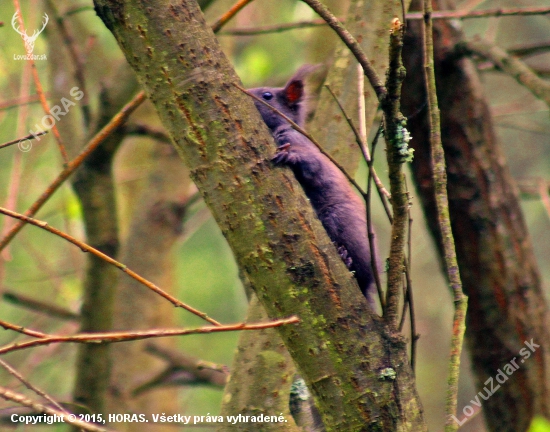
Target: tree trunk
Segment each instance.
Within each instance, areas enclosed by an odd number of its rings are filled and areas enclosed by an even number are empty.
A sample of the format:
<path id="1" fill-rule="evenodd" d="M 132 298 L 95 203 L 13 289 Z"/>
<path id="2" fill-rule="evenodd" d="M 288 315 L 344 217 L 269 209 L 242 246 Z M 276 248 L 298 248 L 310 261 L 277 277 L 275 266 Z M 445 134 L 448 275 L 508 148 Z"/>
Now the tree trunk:
<path id="1" fill-rule="evenodd" d="M 121 250 L 121 261 L 145 278 L 168 290 L 176 285 L 174 279 L 174 246 L 181 234 L 186 207 L 191 192 L 189 177 L 174 149 L 166 144 L 155 144 L 149 152 L 148 159 L 151 167 L 146 186 L 138 195 L 134 194 L 127 206 L 133 209 L 128 213 L 130 229 Z M 112 390 L 107 413 L 143 413 L 150 419 L 152 414 L 178 412 L 177 389 L 172 387 L 150 390 L 138 395 L 133 394 L 135 390 L 167 367 L 165 363 L 144 350 L 148 342 L 144 340 L 125 344 L 115 344 L 112 348 Z M 113 329 L 118 330 L 142 330 L 154 328 L 174 328 L 175 307 L 132 278 L 122 277 L 119 281 L 115 296 Z M 131 432 L 143 430 L 143 424 L 128 422 L 116 425 L 118 430 Z M 158 341 L 159 346 L 173 348 L 176 342 L 175 337 Z M 161 432 L 173 431 L 173 425 L 159 424 L 154 427 Z"/>

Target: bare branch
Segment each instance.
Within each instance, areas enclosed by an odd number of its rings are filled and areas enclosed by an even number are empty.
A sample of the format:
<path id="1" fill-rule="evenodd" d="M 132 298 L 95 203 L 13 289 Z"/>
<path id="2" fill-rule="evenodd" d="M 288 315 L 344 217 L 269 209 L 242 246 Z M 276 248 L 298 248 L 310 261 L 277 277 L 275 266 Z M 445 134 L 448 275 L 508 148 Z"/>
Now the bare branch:
<path id="1" fill-rule="evenodd" d="M 466 19 L 491 17 L 514 16 L 545 15 L 550 13 L 550 7 L 528 7 L 524 8 L 500 8 L 483 10 L 467 11 L 454 10 L 442 11 L 436 11 L 431 14 L 433 20 L 444 19 Z M 423 12 L 413 12 L 406 15 L 407 19 L 414 20 L 419 20 L 423 19 Z"/>
<path id="2" fill-rule="evenodd" d="M 28 140 L 35 139 L 40 136 L 44 135 L 49 132 L 48 131 L 44 131 L 34 134 L 32 134 L 1 144 L 0 145 L 0 149 L 16 144 L 18 144 Z"/>
<path id="3" fill-rule="evenodd" d="M 6 362 L 0 358 L 0 365 L 6 369 L 10 375 L 12 375 L 29 389 L 45 399 L 58 409 L 58 410 L 69 414 L 61 405 L 50 396 L 46 393 L 37 387 L 32 384 L 15 369 L 10 365 Z"/>
<path id="4" fill-rule="evenodd" d="M 243 8 L 254 0 L 238 0 L 236 4 L 234 5 L 221 17 L 212 25 L 212 32 L 216 33 L 231 19 Z"/>
<path id="5" fill-rule="evenodd" d="M 30 297 L 8 290 L 3 293 L 2 297 L 5 301 L 28 309 L 37 312 L 42 313 L 48 316 L 65 320 L 78 321 L 81 319 L 79 314 L 53 304 L 42 302 Z"/>
<path id="6" fill-rule="evenodd" d="M 500 69 L 515 79 L 529 90 L 533 95 L 542 100 L 550 107 L 550 82 L 544 80 L 537 76 L 535 72 L 519 59 L 509 55 L 508 53 L 499 47 L 494 45 L 487 41 L 477 39 L 468 42 L 457 44 L 457 53 L 475 53 L 491 61 Z"/>
<path id="7" fill-rule="evenodd" d="M 291 317 L 266 323 L 252 323 L 254 324 L 241 323 L 230 325 L 222 325 L 211 327 L 203 327 L 191 329 L 159 329 L 144 331 L 111 332 L 99 333 L 84 333 L 68 336 L 47 334 L 25 329 L 25 334 L 30 335 L 32 333 L 42 335 L 37 339 L 24 342 L 18 342 L 0 347 L 0 354 L 21 350 L 37 346 L 48 345 L 52 343 L 70 343 L 89 344 L 112 343 L 133 341 L 154 338 L 189 335 L 194 334 L 207 334 L 221 332 L 241 331 L 250 330 L 258 330 L 277 327 L 289 324 L 295 324 L 300 322 L 299 318 L 295 317 Z M 13 329 L 18 327 L 4 321 L 0 320 L 0 327 L 7 329 Z"/>
<path id="8" fill-rule="evenodd" d="M 140 92 L 126 105 L 122 109 L 105 127 L 92 138 L 78 156 L 73 159 L 50 185 L 25 213 L 25 217 L 32 217 L 48 200 L 51 196 L 64 182 L 84 161 L 99 145 L 103 142 L 122 124 L 123 124 L 130 115 L 145 99 L 145 92 Z M 0 241 L 0 252 L 4 249 L 24 226 L 26 222 L 22 221 L 12 227 L 8 233 Z"/>
<path id="9" fill-rule="evenodd" d="M 326 21 L 329 26 L 337 33 L 340 38 L 346 45 L 361 65 L 362 66 L 366 76 L 377 95 L 379 100 L 381 100 L 385 98 L 387 91 L 376 71 L 371 64 L 369 60 L 359 44 L 351 34 L 340 22 L 322 3 L 317 0 L 302 0 L 307 4 Z"/>
<path id="10" fill-rule="evenodd" d="M 188 311 L 210 323 L 218 326 L 222 324 L 209 317 L 204 313 L 182 302 L 151 282 L 147 280 L 135 272 L 116 260 L 93 247 L 88 245 L 57 229 L 49 226 L 46 222 L 34 219 L 7 209 L 0 207 L 0 213 L 15 218 L 43 229 L 62 238 L 79 247 L 84 252 L 89 252 L 108 263 L 123 271 L 131 277 L 169 301 L 177 307 L 180 307 Z"/>
<path id="11" fill-rule="evenodd" d="M 28 398 L 22 394 L 10 390 L 4 387 L 0 387 L 0 396 L 4 399 L 32 409 L 40 413 L 47 414 L 53 416 L 57 416 L 61 418 L 61 421 L 71 424 L 83 430 L 91 432 L 107 432 L 108 430 L 104 428 L 101 428 L 93 424 L 84 422 L 79 420 L 74 416 L 69 415 L 63 412 L 41 404 Z"/>

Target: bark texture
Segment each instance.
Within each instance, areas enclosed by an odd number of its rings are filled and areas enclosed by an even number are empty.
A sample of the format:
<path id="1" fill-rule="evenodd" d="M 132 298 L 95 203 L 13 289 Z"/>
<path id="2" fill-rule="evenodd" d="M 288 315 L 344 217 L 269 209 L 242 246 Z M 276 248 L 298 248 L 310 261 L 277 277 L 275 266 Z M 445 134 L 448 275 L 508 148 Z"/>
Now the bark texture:
<path id="1" fill-rule="evenodd" d="M 189 167 L 193 178 L 232 249 L 239 265 L 244 271 L 270 318 L 297 315 L 302 320 L 298 326 L 280 328 L 280 335 L 313 393 L 328 430 L 364 431 L 373 430 L 401 431 L 426 429 L 403 339 L 388 332 L 378 318 L 369 314 L 365 300 L 341 261 L 291 173 L 283 169 L 272 170 L 269 160 L 275 146 L 253 103 L 233 86 L 238 80 L 202 15 L 195 0 L 175 3 L 165 0 L 150 3 L 142 0 L 113 1 L 95 0 L 96 11 L 113 33 Z"/>
<path id="2" fill-rule="evenodd" d="M 550 336 L 548 332 L 548 312 L 534 255 L 514 184 L 496 138 L 488 106 L 483 94 L 481 83 L 471 60 L 449 55 L 462 35 L 448 21 L 436 21 L 435 26 L 435 57 L 438 98 L 441 111 L 441 131 L 447 164 L 449 207 L 459 266 L 465 293 L 469 296 L 466 337 L 479 390 L 485 395 L 486 382 L 515 357 L 520 367 L 487 401 L 480 399 L 489 431 L 526 431 L 534 415 L 549 415 L 550 401 L 549 396 Z M 426 109 L 407 123 L 413 139 L 411 143 L 415 149 L 413 167 L 414 177 L 430 228 L 441 251 L 440 233 L 437 228 L 431 169 L 429 161 L 429 133 Z M 417 112 L 425 104 L 426 96 L 422 79 L 421 22 L 410 22 L 404 53 L 407 76 L 403 91 L 403 111 L 407 115 Z M 519 351 L 531 340 L 540 346 L 523 362 Z M 458 419 L 464 418 L 459 405 Z"/>

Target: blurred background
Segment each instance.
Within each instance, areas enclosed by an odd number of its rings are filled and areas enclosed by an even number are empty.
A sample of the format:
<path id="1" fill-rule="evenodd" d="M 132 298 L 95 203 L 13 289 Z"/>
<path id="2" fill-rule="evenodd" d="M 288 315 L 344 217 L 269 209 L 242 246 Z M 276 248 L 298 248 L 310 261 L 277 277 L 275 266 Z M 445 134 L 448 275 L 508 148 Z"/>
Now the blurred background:
<path id="1" fill-rule="evenodd" d="M 173 242 L 169 244 L 169 266 L 155 282 L 175 296 L 221 322 L 230 324 L 244 320 L 248 303 L 230 250 L 202 200 L 193 198 L 195 191 L 179 159 L 172 168 L 183 176 L 173 187 L 180 203 L 188 203 Z M 27 225 L 0 255 L 1 320 L 49 333 L 70 333 L 78 331 L 78 318 L 63 319 L 21 305 L 21 297 L 56 305 L 77 315 L 81 307 L 86 255 L 74 246 L 42 230 Z M 306 4 L 292 0 L 261 0 L 246 6 L 219 34 L 220 43 L 246 87 L 283 84 L 302 63 L 329 63 L 337 42 L 330 29 L 321 26 L 248 36 L 226 35 L 230 30 L 317 19 Z M 453 311 L 452 300 L 421 211 L 413 195 L 413 271 L 418 334 L 417 384 L 430 430 L 443 430 L 448 357 Z M 486 93 L 511 172 L 524 188 L 550 176 L 548 107 L 509 77 L 497 71 L 488 63 L 479 62 Z M 10 25 L 15 9 L 12 3 L 4 0 L 0 9 L 0 138 L 0 144 L 28 134 L 43 117 L 28 62 L 13 58 L 26 52 L 21 37 Z M 125 61 L 113 37 L 93 11 L 92 1 L 55 1 L 56 12 L 64 19 L 83 62 L 90 111 L 100 112 L 102 89 L 123 86 L 117 71 Z M 169 145 L 145 136 L 127 136 L 117 149 L 113 163 L 118 221 L 121 244 L 127 244 L 145 190 L 160 177 L 159 166 L 175 157 Z M 43 192 L 64 167 L 51 132 L 25 149 L 16 145 L 0 150 L 0 205 L 24 212 Z M 61 401 L 72 400 L 77 346 L 66 344 L 56 344 L 13 353 L 3 357 L 30 381 Z M 459 23 L 469 38 L 479 34 L 505 49 L 514 50 L 537 45 L 550 45 L 549 15 L 540 16 L 469 19 Z M 54 40 L 58 31 L 50 12 L 50 22 L 36 41 L 34 54 L 47 54 L 47 60 L 36 60 L 36 68 L 51 106 L 60 103 L 59 94 L 71 100 L 70 86 L 59 83 L 73 72 L 74 64 L 56 54 L 66 49 Z M 36 217 L 80 239 L 84 239 L 83 209 L 68 182 L 51 197 Z M 522 204 L 547 294 L 550 275 L 550 214 L 535 194 L 522 193 Z M 230 367 L 238 338 L 238 332 L 173 338 L 174 349 L 201 359 Z M 156 398 L 175 397 L 180 415 L 202 415 L 219 413 L 222 388 L 194 383 L 178 386 L 169 393 L 163 388 L 150 390 Z M 528 6 L 550 6 L 550 1 L 490 1 L 468 0 L 456 3 L 458 9 L 483 9 Z M 29 34 L 41 24 L 47 1 L 25 0 L 20 5 Z M 458 411 L 478 392 L 473 385 L 467 353 L 463 354 Z M 89 132 L 79 126 L 82 113 L 77 102 L 59 122 L 59 127 L 71 123 L 75 135 L 65 136 L 65 143 L 76 137 L 81 145 Z M 376 199 L 373 204 L 382 257 L 387 253 L 389 225 Z M 132 122 L 160 129 L 160 123 L 151 105 L 145 102 L 132 117 Z M 549 53 L 543 49 L 523 59 L 544 77 L 550 73 Z M 169 307 L 173 327 L 197 327 L 204 323 L 189 313 Z M 217 0 L 205 7 L 207 22 L 212 23 L 233 5 L 233 1 Z M 24 393 L 24 387 L 0 367 L 0 380 L 5 386 Z M 338 17 L 345 13 L 346 1 L 325 0 Z M 378 147 L 376 170 L 385 182 L 383 146 Z M 2 346 L 19 339 L 19 335 L 8 331 L 0 333 Z M 462 430 L 484 431 L 480 416 Z M 3 236 L 14 223 L 3 216 L 0 221 Z M 0 418 L 8 414 L 13 404 L 0 402 Z M 141 384 L 152 377 L 149 370 L 135 378 Z M 363 185 L 367 171 L 363 165 L 356 174 Z M 61 426 L 33 428 L 33 430 L 65 430 Z M 71 155 L 77 154 L 78 144 L 74 143 Z M 119 274 L 119 282 L 128 276 Z"/>

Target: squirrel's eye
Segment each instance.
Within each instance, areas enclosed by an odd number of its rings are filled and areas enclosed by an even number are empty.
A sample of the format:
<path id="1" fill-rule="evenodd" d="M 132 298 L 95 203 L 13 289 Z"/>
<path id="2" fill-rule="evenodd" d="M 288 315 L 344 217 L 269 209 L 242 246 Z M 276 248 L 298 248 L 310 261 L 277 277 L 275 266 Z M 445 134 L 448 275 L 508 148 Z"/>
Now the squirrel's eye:
<path id="1" fill-rule="evenodd" d="M 266 92 L 262 94 L 263 99 L 267 100 L 271 100 L 273 98 L 273 94 L 270 92 Z"/>

